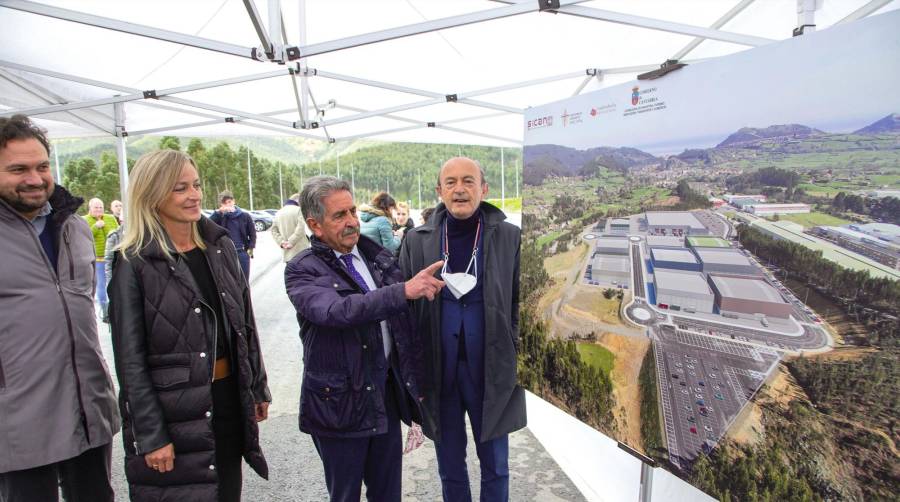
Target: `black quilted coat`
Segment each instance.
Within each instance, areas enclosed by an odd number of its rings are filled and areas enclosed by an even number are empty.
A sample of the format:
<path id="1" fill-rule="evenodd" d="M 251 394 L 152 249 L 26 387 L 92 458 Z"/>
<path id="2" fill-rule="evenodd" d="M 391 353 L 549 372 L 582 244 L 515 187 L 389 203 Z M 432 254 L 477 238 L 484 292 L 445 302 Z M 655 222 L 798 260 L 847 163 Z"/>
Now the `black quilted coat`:
<path id="1" fill-rule="evenodd" d="M 217 476 L 215 464 L 215 443 L 211 417 L 213 407 L 211 390 L 216 336 L 230 335 L 233 339 L 232 370 L 237 376 L 244 423 L 244 459 L 261 477 L 268 478 L 268 468 L 259 445 L 259 435 L 254 409 L 257 402 L 271 401 L 250 301 L 250 291 L 239 266 L 234 246 L 225 230 L 203 217 L 198 223 L 201 235 L 207 246 L 205 253 L 221 298 L 223 312 L 216 312 L 204 301 L 185 260 L 176 254 L 174 260 L 165 256 L 158 243 L 149 243 L 137 257 L 125 259 L 117 252 L 110 287 L 110 312 L 116 368 L 120 387 L 119 404 L 123 422 L 123 440 L 125 448 L 125 471 L 132 501 L 215 501 L 217 497 Z M 146 466 L 144 455 L 170 443 L 175 445 L 175 469 L 162 475 Z M 223 314 L 227 334 L 217 333 L 216 317 Z"/>

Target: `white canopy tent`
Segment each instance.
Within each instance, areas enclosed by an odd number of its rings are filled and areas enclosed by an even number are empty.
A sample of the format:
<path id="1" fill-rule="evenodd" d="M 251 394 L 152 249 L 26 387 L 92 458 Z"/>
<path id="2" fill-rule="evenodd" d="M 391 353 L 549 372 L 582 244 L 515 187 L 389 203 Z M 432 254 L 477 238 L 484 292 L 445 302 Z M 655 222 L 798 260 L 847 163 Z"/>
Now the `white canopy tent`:
<path id="1" fill-rule="evenodd" d="M 898 7 L 889 0 L 640 0 L 453 0 L 268 0 L 46 1 L 0 0 L 0 116 L 21 113 L 36 117 L 54 138 L 99 135 L 117 136 L 124 175 L 125 136 L 146 134 L 219 135 L 292 135 L 334 142 L 361 138 L 439 143 L 521 145 L 523 109 L 628 80 L 671 59 L 699 65 L 702 61 Z"/>

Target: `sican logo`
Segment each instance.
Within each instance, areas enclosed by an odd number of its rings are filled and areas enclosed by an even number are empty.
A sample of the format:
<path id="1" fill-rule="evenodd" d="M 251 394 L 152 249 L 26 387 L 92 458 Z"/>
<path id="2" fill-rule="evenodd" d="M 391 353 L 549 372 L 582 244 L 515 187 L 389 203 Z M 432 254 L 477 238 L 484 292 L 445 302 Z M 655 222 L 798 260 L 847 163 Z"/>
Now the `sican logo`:
<path id="1" fill-rule="evenodd" d="M 553 120 L 553 116 L 545 116 L 533 119 L 527 120 L 527 129 L 529 130 L 537 128 L 547 127 L 552 126 Z"/>
<path id="2" fill-rule="evenodd" d="M 639 102 L 640 97 L 639 88 L 640 87 L 636 86 L 632 88 L 631 104 L 636 106 Z"/>

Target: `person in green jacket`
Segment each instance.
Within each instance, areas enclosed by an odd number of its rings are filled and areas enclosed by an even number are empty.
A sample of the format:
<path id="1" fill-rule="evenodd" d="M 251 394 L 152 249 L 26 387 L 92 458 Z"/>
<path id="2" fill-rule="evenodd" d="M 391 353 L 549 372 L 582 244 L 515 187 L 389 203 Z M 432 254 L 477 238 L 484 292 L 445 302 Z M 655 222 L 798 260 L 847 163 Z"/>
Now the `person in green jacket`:
<path id="1" fill-rule="evenodd" d="M 399 248 L 401 240 L 393 231 L 392 210 L 396 208 L 396 202 L 387 192 L 380 192 L 374 196 L 369 204 L 361 204 L 359 208 L 361 225 L 360 230 L 361 235 L 365 236 L 392 252 L 396 252 Z"/>
<path id="2" fill-rule="evenodd" d="M 114 215 L 104 213 L 104 202 L 98 198 L 94 198 L 89 201 L 89 214 L 83 217 L 90 227 L 93 235 L 96 260 L 95 264 L 96 288 L 96 298 L 101 310 L 101 317 L 104 322 L 108 322 L 108 300 L 106 286 L 105 250 L 108 235 L 116 230 L 119 225 Z"/>

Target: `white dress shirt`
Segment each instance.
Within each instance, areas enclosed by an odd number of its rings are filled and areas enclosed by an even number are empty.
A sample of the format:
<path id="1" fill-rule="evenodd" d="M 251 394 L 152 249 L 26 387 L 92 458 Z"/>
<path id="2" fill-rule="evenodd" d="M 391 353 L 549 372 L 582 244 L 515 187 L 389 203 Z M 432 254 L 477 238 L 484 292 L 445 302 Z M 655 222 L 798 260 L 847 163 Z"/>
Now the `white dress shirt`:
<path id="1" fill-rule="evenodd" d="M 357 246 L 354 246 L 350 253 L 353 257 L 352 259 L 355 269 L 363 279 L 370 291 L 377 289 L 367 265 L 360 254 Z M 389 361 L 392 344 L 392 340 L 387 321 L 380 321 L 385 359 Z M 334 250 L 332 250 L 342 265 L 346 266 L 341 258 L 344 254 Z"/>

